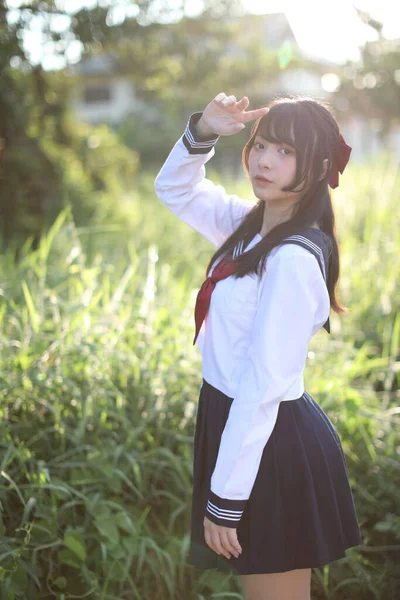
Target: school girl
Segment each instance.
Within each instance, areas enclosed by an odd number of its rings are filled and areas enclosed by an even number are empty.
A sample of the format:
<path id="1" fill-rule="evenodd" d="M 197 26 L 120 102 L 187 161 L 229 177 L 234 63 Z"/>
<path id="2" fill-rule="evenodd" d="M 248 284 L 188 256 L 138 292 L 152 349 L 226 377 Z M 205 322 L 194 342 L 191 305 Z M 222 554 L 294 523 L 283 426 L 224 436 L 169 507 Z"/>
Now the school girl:
<path id="1" fill-rule="evenodd" d="M 343 449 L 336 428 L 314 398 L 304 388 L 304 372 L 309 342 L 321 328 L 330 334 L 330 308 L 339 314 L 346 310 L 336 299 L 335 288 L 339 275 L 339 256 L 333 208 L 328 186 L 335 188 L 351 154 L 327 103 L 311 97 L 289 95 L 275 98 L 268 106 L 246 112 L 250 100 L 220 93 L 200 112 L 192 113 L 183 134 L 171 151 L 155 180 L 155 191 L 166 207 L 216 247 L 195 303 L 195 341 L 202 355 L 202 380 L 197 411 L 194 441 L 192 515 L 189 561 L 201 570 L 215 568 L 239 574 L 247 600 L 309 600 L 312 570 L 345 556 L 345 550 L 362 542 Z M 206 178 L 205 165 L 213 156 L 219 136 L 235 134 L 252 121 L 251 135 L 242 152 L 243 169 L 252 186 L 256 201 L 242 199 Z"/>

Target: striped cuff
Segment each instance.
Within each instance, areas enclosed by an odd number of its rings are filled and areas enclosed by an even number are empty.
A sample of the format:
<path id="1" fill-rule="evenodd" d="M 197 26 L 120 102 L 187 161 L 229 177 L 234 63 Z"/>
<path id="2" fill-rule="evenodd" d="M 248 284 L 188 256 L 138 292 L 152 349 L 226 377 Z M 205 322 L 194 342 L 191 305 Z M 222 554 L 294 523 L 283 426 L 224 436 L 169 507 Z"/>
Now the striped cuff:
<path id="1" fill-rule="evenodd" d="M 206 138 L 200 136 L 195 129 L 195 126 L 203 114 L 202 112 L 195 112 L 190 117 L 183 135 L 182 140 L 188 150 L 189 154 L 208 154 L 218 140 L 220 136 L 216 134 Z"/>
<path id="2" fill-rule="evenodd" d="M 222 498 L 218 496 L 210 490 L 208 501 L 206 507 L 206 517 L 215 524 L 232 528 L 237 528 L 248 500 L 235 500 Z"/>

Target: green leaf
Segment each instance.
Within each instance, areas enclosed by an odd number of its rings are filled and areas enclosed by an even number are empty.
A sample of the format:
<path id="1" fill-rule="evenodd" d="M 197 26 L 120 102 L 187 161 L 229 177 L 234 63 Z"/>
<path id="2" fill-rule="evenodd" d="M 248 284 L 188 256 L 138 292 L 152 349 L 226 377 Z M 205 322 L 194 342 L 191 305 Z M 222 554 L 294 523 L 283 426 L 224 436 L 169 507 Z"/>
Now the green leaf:
<path id="1" fill-rule="evenodd" d="M 73 533 L 75 534 L 67 533 L 64 538 L 64 542 L 65 546 L 71 550 L 81 561 L 85 561 L 86 557 L 86 551 L 81 534 Z"/>
<path id="2" fill-rule="evenodd" d="M 81 562 L 77 560 L 76 555 L 67 548 L 65 548 L 59 552 L 58 553 L 58 561 L 62 564 L 63 564 L 79 569 L 81 568 Z"/>
<path id="3" fill-rule="evenodd" d="M 67 579 L 64 577 L 60 576 L 60 577 L 53 581 L 53 585 L 54 585 L 60 589 L 65 589 L 67 584 Z"/>

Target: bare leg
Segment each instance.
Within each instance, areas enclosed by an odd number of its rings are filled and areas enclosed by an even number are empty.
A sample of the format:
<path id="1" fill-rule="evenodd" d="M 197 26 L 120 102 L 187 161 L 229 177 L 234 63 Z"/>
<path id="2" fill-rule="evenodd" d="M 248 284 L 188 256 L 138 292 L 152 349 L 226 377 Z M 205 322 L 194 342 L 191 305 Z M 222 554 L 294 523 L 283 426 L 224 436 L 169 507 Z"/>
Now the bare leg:
<path id="1" fill-rule="evenodd" d="M 245 600 L 310 600 L 311 574 L 311 568 L 305 569 L 298 569 L 280 573 L 261 574 L 249 575 L 240 575 L 245 595 Z"/>

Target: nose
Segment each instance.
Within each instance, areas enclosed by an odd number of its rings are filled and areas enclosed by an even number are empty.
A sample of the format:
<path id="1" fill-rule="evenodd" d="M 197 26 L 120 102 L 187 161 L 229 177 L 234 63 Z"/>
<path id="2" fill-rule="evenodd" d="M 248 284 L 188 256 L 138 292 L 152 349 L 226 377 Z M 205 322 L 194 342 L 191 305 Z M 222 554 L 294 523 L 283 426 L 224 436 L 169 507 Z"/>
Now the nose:
<path id="1" fill-rule="evenodd" d="M 265 169 L 265 168 L 269 169 L 272 167 L 273 163 L 273 149 L 271 145 L 269 143 L 260 154 L 258 160 L 258 165 L 260 169 Z"/>

